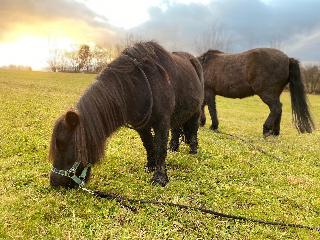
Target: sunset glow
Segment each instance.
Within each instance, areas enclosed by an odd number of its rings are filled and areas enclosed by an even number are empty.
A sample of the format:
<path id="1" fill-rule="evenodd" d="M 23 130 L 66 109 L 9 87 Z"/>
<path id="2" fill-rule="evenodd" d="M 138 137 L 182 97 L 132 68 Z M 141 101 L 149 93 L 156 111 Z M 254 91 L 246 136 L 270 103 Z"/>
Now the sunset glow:
<path id="1" fill-rule="evenodd" d="M 27 66 L 31 66 L 35 70 L 43 69 L 47 66 L 47 62 L 50 55 L 50 52 L 53 47 L 65 49 L 69 49 L 73 42 L 71 39 L 65 38 L 55 39 L 54 42 L 50 42 L 50 39 L 40 37 L 30 36 L 25 36 L 11 42 L 0 43 L 0 65 L 6 65 L 11 64 Z"/>
<path id="2" fill-rule="evenodd" d="M 0 22 L 0 66 L 18 65 L 25 66 L 29 66 L 34 70 L 43 70 L 47 68 L 50 56 L 54 50 L 58 49 L 64 51 L 75 50 L 80 44 L 108 43 L 113 38 L 114 34 L 112 27 L 107 27 L 105 18 L 101 20 L 83 5 L 69 5 L 66 1 L 65 9 L 53 9 L 51 14 L 50 9 L 55 7 L 54 2 L 49 7 L 47 2 L 36 6 L 27 1 L 25 6 L 22 4 L 17 5 L 13 2 L 7 5 L 8 9 L 3 11 L 2 18 L 8 20 Z M 73 13 L 69 14 L 68 8 L 72 8 L 75 6 Z"/>
<path id="3" fill-rule="evenodd" d="M 12 64 L 19 65 L 30 66 L 35 69 L 40 68 L 45 65 L 40 63 L 43 61 L 46 61 L 46 57 L 48 56 L 48 50 L 46 45 L 43 39 L 32 37 L 28 37 L 24 37 L 18 40 L 11 42 L 1 44 L 0 47 L 1 54 L 0 59 L 0 65 Z"/>
<path id="4" fill-rule="evenodd" d="M 17 26 L 6 35 L 3 41 L 0 41 L 0 66 L 4 66 L 12 64 L 17 65 L 30 66 L 34 70 L 40 70 L 47 67 L 50 54 L 54 49 L 69 50 L 73 49 L 78 45 L 85 43 L 92 43 L 95 39 L 99 39 L 99 34 L 102 35 L 99 31 L 99 29 L 92 30 L 89 26 L 83 23 L 79 23 L 72 21 L 58 21 L 51 23 L 37 23 L 29 25 L 24 25 L 22 24 Z M 113 35 L 111 31 L 109 35 Z"/>
<path id="5" fill-rule="evenodd" d="M 17 65 L 30 66 L 35 70 L 44 69 L 48 67 L 48 61 L 53 50 L 57 49 L 64 50 L 69 50 L 74 49 L 81 44 L 104 45 L 116 42 L 121 29 L 127 29 L 142 23 L 148 19 L 148 8 L 159 4 L 161 0 L 130 2 L 121 0 L 114 2 L 107 1 L 103 3 L 94 0 L 86 1 L 79 0 L 71 4 L 67 2 L 60 2 L 65 5 L 57 7 L 53 2 L 39 2 L 39 6 L 31 4 L 27 1 L 18 5 L 13 2 L 7 5 L 7 10 L 4 11 L 3 18 L 13 19 L 7 21 L 4 29 L 5 34 L 0 35 L 0 66 Z M 123 8 L 124 4 L 128 7 Z"/>

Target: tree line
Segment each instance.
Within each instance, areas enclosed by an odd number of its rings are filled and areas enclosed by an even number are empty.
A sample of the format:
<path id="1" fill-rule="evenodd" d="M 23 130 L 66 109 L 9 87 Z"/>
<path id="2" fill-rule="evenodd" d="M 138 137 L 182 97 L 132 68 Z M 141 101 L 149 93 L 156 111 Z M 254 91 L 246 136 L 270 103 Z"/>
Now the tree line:
<path id="1" fill-rule="evenodd" d="M 12 64 L 5 66 L 1 66 L 0 69 L 3 70 L 8 70 L 23 71 L 32 71 L 32 68 L 29 66 L 19 65 L 13 64 Z"/>
<path id="2" fill-rule="evenodd" d="M 71 72 L 76 73 L 80 72 L 91 73 L 98 73 L 110 62 L 120 54 L 122 50 L 132 45 L 137 42 L 142 40 L 142 37 L 129 33 L 118 43 L 107 47 L 103 47 L 96 45 L 90 46 L 87 44 L 83 44 L 78 47 L 78 49 L 72 51 L 68 51 L 60 49 L 55 49 L 51 51 L 51 55 L 48 60 L 49 70 L 55 72 Z"/>
<path id="3" fill-rule="evenodd" d="M 117 45 L 110 47 L 90 46 L 86 44 L 82 44 L 78 50 L 71 51 L 67 51 L 62 49 L 55 49 L 51 51 L 50 57 L 48 61 L 49 70 L 55 72 L 71 72 L 76 73 L 80 72 L 91 73 L 98 73 L 113 59 L 118 56 L 122 49 L 121 45 Z"/>
<path id="4" fill-rule="evenodd" d="M 110 62 L 120 54 L 123 49 L 143 39 L 141 37 L 131 34 L 127 34 L 125 38 L 118 44 L 109 47 L 91 46 L 84 44 L 80 46 L 77 50 L 71 51 L 61 50 L 63 49 L 57 49 L 53 51 L 48 62 L 49 70 L 55 72 L 72 72 L 76 73 L 80 72 L 91 73 L 98 73 Z M 195 47 L 194 51 L 199 55 L 201 54 L 209 49 L 217 49 L 226 52 L 230 52 L 232 49 L 232 37 L 224 32 L 222 28 L 218 25 L 214 25 L 197 38 L 195 39 L 194 46 Z M 320 94 L 320 65 L 307 65 L 303 66 L 301 63 L 301 72 L 307 93 Z M 270 42 L 270 47 L 281 49 L 281 41 Z"/>
<path id="5" fill-rule="evenodd" d="M 308 65 L 301 67 L 302 73 L 302 77 L 304 81 L 305 88 L 307 93 L 316 94 L 320 94 L 320 65 Z"/>
<path id="6" fill-rule="evenodd" d="M 72 72 L 76 73 L 80 72 L 91 73 L 97 73 L 101 71 L 106 65 L 119 55 L 124 48 L 129 45 L 129 41 L 127 44 L 121 45 L 116 45 L 112 47 L 107 48 L 96 46 L 91 47 L 85 44 L 80 46 L 78 50 L 74 51 L 67 51 L 59 49 L 54 50 L 48 62 L 49 66 L 49 70 L 55 72 Z M 301 71 L 307 93 L 316 94 L 320 94 L 320 65 L 301 65 Z M 23 70 L 32 70 L 27 67 L 23 67 Z M 7 67 L 10 69 L 16 69 L 16 66 L 10 66 L 11 68 Z M 224 46 L 224 50 L 230 46 Z M 20 65 L 19 67 L 20 70 L 22 68 Z"/>

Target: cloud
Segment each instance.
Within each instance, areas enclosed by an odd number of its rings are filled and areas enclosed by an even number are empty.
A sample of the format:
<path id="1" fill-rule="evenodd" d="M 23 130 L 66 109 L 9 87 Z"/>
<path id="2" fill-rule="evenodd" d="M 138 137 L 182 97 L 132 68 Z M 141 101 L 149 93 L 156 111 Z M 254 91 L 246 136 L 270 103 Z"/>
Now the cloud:
<path id="1" fill-rule="evenodd" d="M 149 8 L 149 19 L 141 25 L 129 30 L 141 39 L 153 39 L 172 50 L 183 50 L 195 53 L 199 52 L 198 41 L 215 29 L 221 37 L 220 41 L 231 41 L 231 50 L 237 52 L 256 47 L 274 46 L 280 47 L 291 56 L 306 61 L 320 61 L 320 7 L 320 0 L 315 0 L 198 0 L 162 0 L 158 7 Z M 43 0 L 39 1 L 33 0 L 1 0 L 0 15 L 0 42 L 8 41 L 21 36 L 17 34 L 41 35 L 49 39 L 61 36 L 71 36 L 73 40 L 78 40 L 78 43 L 90 41 L 106 45 L 122 41 L 125 31 L 111 25 L 106 17 L 93 11 L 84 4 L 84 0 Z"/>
<path id="2" fill-rule="evenodd" d="M 200 37 L 205 33 L 209 31 L 210 26 L 220 26 L 219 31 L 232 39 L 232 50 L 236 52 L 251 48 L 276 45 L 282 47 L 287 53 L 303 60 L 320 60 L 320 44 L 319 40 L 320 28 L 320 1 L 316 0 L 273 0 L 269 1 L 255 0 L 211 0 L 208 4 L 192 3 L 185 4 L 169 1 L 165 8 L 155 7 L 149 10 L 150 20 L 131 30 L 135 33 L 144 36 L 149 39 L 155 39 L 172 49 L 196 51 L 195 40 Z M 305 36 L 313 36 L 312 38 Z"/>
<path id="3" fill-rule="evenodd" d="M 320 30 L 315 30 L 315 31 L 305 35 L 303 34 L 296 36 L 288 41 L 287 44 L 287 50 L 292 56 L 296 56 L 297 57 L 301 60 L 305 62 L 312 62 L 310 63 L 320 62 Z"/>
<path id="4" fill-rule="evenodd" d="M 97 14 L 89 9 L 83 4 L 79 2 L 68 0 L 43 0 L 39 1 L 31 0 L 17 0 L 13 1 L 9 0 L 1 0 L 0 19 L 0 39 L 5 40 L 12 37 L 16 34 L 23 33 L 30 33 L 39 35 L 50 36 L 62 35 L 64 34 L 73 35 L 74 38 L 79 37 L 83 38 L 87 40 L 90 39 L 102 42 L 114 41 L 117 35 L 120 30 L 110 25 L 106 17 Z"/>

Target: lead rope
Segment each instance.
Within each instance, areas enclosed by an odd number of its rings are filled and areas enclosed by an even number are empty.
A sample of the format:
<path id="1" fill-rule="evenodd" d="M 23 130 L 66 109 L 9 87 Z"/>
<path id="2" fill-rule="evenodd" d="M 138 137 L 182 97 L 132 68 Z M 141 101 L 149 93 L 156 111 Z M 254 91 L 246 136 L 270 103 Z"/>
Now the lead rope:
<path id="1" fill-rule="evenodd" d="M 175 207 L 180 209 L 184 209 L 196 211 L 212 215 L 218 218 L 224 218 L 242 221 L 247 222 L 259 223 L 259 224 L 276 226 L 280 227 L 295 228 L 305 229 L 315 231 L 320 231 L 320 226 L 315 227 L 313 226 L 309 226 L 300 224 L 288 223 L 276 221 L 268 221 L 247 217 L 229 214 L 223 213 L 208 209 L 180 204 L 169 202 L 164 202 L 155 200 L 137 199 L 133 199 L 121 196 L 98 191 L 91 190 L 86 188 L 82 186 L 79 186 L 82 190 L 87 192 L 96 197 L 105 199 L 110 200 L 114 200 L 124 207 L 127 208 L 136 213 L 137 209 L 125 203 L 126 202 L 131 203 L 135 203 L 140 205 L 144 204 L 148 204 L 160 206 L 164 206 Z"/>

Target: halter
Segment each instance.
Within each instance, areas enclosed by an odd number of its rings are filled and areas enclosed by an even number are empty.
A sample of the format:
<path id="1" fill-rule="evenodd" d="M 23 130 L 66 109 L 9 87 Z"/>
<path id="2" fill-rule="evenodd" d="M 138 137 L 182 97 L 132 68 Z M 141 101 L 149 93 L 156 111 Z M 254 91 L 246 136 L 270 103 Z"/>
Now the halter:
<path id="1" fill-rule="evenodd" d="M 83 187 L 85 183 L 85 178 L 87 175 L 88 169 L 93 165 L 90 163 L 88 163 L 84 169 L 82 171 L 79 177 L 77 176 L 76 175 L 77 168 L 78 168 L 81 162 L 80 161 L 76 161 L 72 166 L 70 169 L 66 170 L 56 169 L 58 168 L 53 167 L 51 171 L 54 173 L 58 174 L 58 175 L 70 178 L 81 187 Z"/>
<path id="2" fill-rule="evenodd" d="M 146 74 L 142 68 L 141 69 L 141 64 L 137 59 L 126 54 L 121 54 L 124 56 L 128 58 L 142 74 L 148 89 L 150 96 L 150 103 L 147 111 L 142 119 L 136 124 L 129 124 L 135 129 L 142 129 L 148 123 L 150 119 L 152 114 L 153 102 L 153 95 L 149 80 Z"/>

